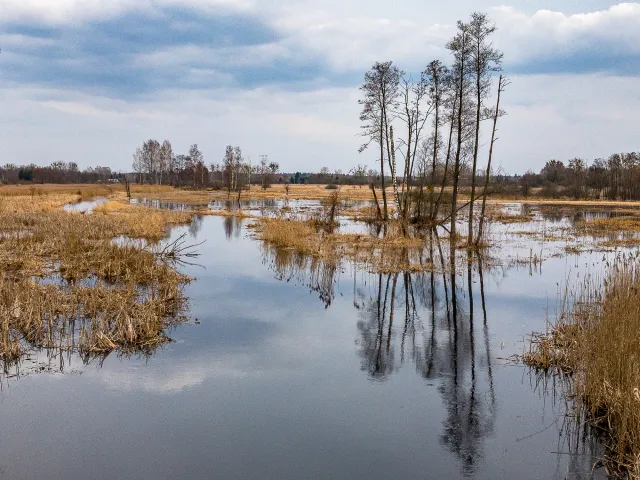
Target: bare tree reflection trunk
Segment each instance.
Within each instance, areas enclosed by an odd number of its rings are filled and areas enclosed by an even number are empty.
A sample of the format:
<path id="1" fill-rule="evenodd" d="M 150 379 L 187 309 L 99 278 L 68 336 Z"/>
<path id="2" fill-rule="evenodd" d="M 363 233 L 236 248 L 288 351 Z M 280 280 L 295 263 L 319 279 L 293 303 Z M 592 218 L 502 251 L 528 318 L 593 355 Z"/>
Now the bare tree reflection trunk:
<path id="1" fill-rule="evenodd" d="M 492 410 L 495 405 L 495 395 L 492 370 L 492 360 L 490 348 L 488 323 L 487 320 L 487 314 L 484 289 L 483 268 L 483 263 L 482 258 L 479 258 L 478 265 L 480 286 L 481 300 L 483 315 L 483 330 L 485 346 L 485 350 L 487 365 L 487 371 L 489 382 L 490 395 Z"/>

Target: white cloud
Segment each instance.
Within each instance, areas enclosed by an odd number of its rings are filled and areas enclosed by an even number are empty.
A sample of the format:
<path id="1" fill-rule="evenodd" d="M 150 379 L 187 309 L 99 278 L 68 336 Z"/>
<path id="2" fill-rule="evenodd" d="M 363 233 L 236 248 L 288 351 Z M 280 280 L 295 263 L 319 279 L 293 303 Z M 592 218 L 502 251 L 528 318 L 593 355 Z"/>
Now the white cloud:
<path id="1" fill-rule="evenodd" d="M 74 23 L 96 19 L 105 19 L 114 17 L 124 12 L 143 9 L 152 11 L 155 7 L 170 6 L 176 6 L 181 7 L 188 6 L 211 12 L 220 12 L 221 9 L 229 11 L 237 10 L 246 11 L 253 9 L 254 2 L 250 0 L 1 0 L 0 5 L 0 23 L 18 20 L 36 20 L 54 24 L 63 24 Z"/>
<path id="2" fill-rule="evenodd" d="M 376 61 L 392 59 L 399 64 L 420 69 L 426 65 L 428 59 L 444 56 L 444 45 L 455 29 L 450 25 L 431 25 L 411 20 L 393 20 L 360 16 L 347 18 L 336 18 L 324 13 L 319 12 L 315 14 L 298 14 L 283 18 L 276 23 L 276 27 L 288 35 L 287 43 L 303 46 L 327 59 L 331 68 L 338 71 L 369 67 Z"/>
<path id="3" fill-rule="evenodd" d="M 521 60 L 545 54 L 553 56 L 558 54 L 583 50 L 587 53 L 591 50 L 604 47 L 609 48 L 615 45 L 618 52 L 607 51 L 609 53 L 640 52 L 640 3 L 621 3 L 606 10 L 570 15 L 555 11 L 541 10 L 529 15 L 512 7 L 503 6 L 493 9 L 493 15 L 499 27 L 496 43 L 505 51 L 506 57 Z"/>

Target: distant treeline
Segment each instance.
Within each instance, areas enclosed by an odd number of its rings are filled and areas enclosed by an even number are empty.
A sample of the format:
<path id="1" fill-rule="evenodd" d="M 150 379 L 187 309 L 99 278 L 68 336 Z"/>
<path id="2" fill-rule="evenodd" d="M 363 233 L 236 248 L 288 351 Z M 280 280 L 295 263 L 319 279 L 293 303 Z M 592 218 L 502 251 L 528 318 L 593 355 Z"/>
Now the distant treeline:
<path id="1" fill-rule="evenodd" d="M 121 174 L 114 172 L 108 167 L 92 167 L 82 170 L 79 169 L 77 164 L 73 162 L 65 163 L 67 162 L 57 161 L 48 166 L 38 166 L 34 164 L 24 165 L 6 164 L 0 168 L 0 182 L 5 184 L 28 183 L 107 183 L 119 179 Z"/>
<path id="2" fill-rule="evenodd" d="M 268 187 L 271 183 L 358 185 L 382 185 L 382 179 L 378 171 L 359 164 L 345 173 L 341 170 L 330 171 L 326 166 L 318 172 L 278 172 L 278 164 L 274 162 L 267 163 L 265 156 L 253 168 L 243 158 L 239 147 L 227 148 L 226 162 L 206 166 L 197 145 L 193 145 L 188 155 L 177 155 L 177 160 L 164 169 L 146 163 L 144 169 L 138 166 L 137 171 L 124 174 L 113 171 L 108 167 L 90 167 L 80 171 L 76 163 L 57 161 L 48 166 L 6 164 L 0 168 L 0 182 L 5 184 L 28 183 L 107 183 L 122 180 L 125 176 L 135 183 L 153 183 L 195 188 L 228 188 L 231 183 L 244 187 L 248 181 Z M 607 158 L 598 158 L 589 163 L 583 159 L 575 158 L 565 162 L 558 160 L 549 160 L 538 174 L 530 170 L 522 175 L 505 175 L 495 171 L 491 178 L 490 193 L 527 197 L 532 195 L 551 198 L 567 197 L 581 199 L 640 200 L 640 152 L 612 154 Z M 471 182 L 471 169 L 466 165 L 461 165 L 460 186 L 469 186 Z M 433 178 L 437 186 L 443 178 L 444 170 L 440 166 Z M 409 184 L 416 185 L 423 181 L 419 175 L 410 180 Z M 485 176 L 484 172 L 478 169 L 476 181 Z M 390 185 L 390 176 L 385 176 L 385 184 Z M 426 184 L 432 181 L 430 172 Z"/>
<path id="3" fill-rule="evenodd" d="M 566 164 L 558 160 L 550 160 L 538 174 L 530 171 L 518 178 L 518 184 L 520 192 L 523 196 L 527 196 L 534 192 L 542 196 L 555 198 L 565 196 L 581 199 L 636 200 L 640 200 L 640 152 L 611 154 L 608 158 L 597 158 L 589 165 L 585 160 L 578 158 L 571 159 Z"/>

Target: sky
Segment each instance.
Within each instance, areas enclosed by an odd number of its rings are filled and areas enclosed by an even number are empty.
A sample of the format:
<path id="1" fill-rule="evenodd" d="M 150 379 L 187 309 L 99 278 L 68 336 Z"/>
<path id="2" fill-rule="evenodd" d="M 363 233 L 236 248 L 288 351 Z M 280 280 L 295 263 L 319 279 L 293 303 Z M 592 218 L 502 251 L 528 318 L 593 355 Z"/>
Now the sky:
<path id="1" fill-rule="evenodd" d="M 450 0 L 446 2 L 415 0 L 129 0 L 0 0 L 0 164 L 10 163 L 47 165 L 54 161 L 74 161 L 82 168 L 99 165 L 130 171 L 133 151 L 148 138 L 170 139 L 176 153 L 186 152 L 191 144 L 198 143 L 207 163 L 220 162 L 227 144 L 239 145 L 255 163 L 263 153 L 279 163 L 282 171 L 318 171 L 323 167 L 346 172 L 357 164 L 376 165 L 375 149 L 357 153 L 361 144 L 358 100 L 363 76 L 375 61 L 391 60 L 406 72 L 421 72 L 433 58 L 451 63 L 444 45 L 455 32 L 457 19 L 466 21 L 474 10 L 486 12 L 498 27 L 493 44 L 504 52 L 504 74 L 512 81 L 501 102 L 508 115 L 500 120 L 493 164 L 508 174 L 540 169 L 547 160 L 580 157 L 589 160 L 616 152 L 640 150 L 638 121 L 640 108 L 640 3 L 599 0 Z M 482 146 L 488 143 L 490 124 L 483 125 Z"/>

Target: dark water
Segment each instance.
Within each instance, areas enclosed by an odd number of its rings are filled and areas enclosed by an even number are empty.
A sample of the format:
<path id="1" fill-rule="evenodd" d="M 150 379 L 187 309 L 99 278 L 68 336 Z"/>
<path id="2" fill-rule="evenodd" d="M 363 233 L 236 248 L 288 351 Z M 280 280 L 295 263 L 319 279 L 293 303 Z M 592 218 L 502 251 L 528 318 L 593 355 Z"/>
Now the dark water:
<path id="1" fill-rule="evenodd" d="M 565 406 L 552 382 L 541 384 L 527 369 L 508 360 L 512 354 L 522 353 L 524 336 L 544 328 L 546 316 L 553 316 L 558 286 L 567 273 L 599 268 L 603 253 L 585 253 L 578 257 L 550 257 L 541 269 L 525 265 L 464 270 L 455 275 L 409 274 L 373 275 L 347 265 L 335 269 L 289 253 L 269 249 L 247 236 L 241 218 L 200 217 L 191 226 L 173 230 L 173 239 L 187 231 L 194 243 L 206 239 L 196 264 L 183 269 L 197 279 L 187 289 L 194 321 L 169 332 L 174 341 L 147 358 L 120 358 L 113 354 L 103 362 L 84 365 L 78 357 L 39 352 L 3 382 L 0 394 L 0 478 L 129 479 L 266 479 L 335 478 L 354 479 L 394 478 L 565 479 L 600 478 L 601 471 L 590 472 L 601 448 L 564 423 Z"/>

